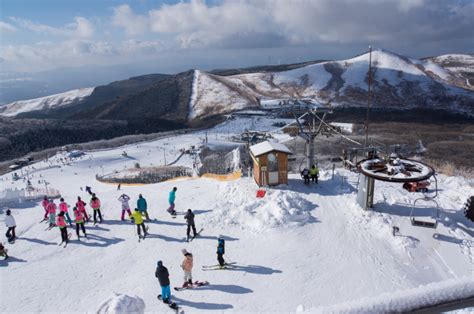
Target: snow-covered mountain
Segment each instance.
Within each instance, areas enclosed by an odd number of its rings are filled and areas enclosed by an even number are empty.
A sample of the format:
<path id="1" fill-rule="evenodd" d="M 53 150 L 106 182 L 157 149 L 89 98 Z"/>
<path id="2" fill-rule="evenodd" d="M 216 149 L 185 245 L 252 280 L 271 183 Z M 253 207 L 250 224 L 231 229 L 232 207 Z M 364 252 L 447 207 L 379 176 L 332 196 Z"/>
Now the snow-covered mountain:
<path id="1" fill-rule="evenodd" d="M 441 66 L 447 70 L 455 75 L 458 80 L 456 80 L 456 83 L 465 88 L 469 89 L 474 90 L 474 55 L 460 54 L 449 54 L 428 59 Z"/>
<path id="2" fill-rule="evenodd" d="M 367 99 L 369 53 L 347 60 L 323 62 L 287 71 L 244 74 L 223 77 L 200 71 L 195 72 L 193 86 L 193 96 L 191 100 L 189 118 L 194 119 L 212 114 L 222 114 L 245 108 L 258 108 L 262 101 L 276 99 L 311 98 L 323 103 L 331 102 L 335 106 L 365 106 Z M 440 109 L 474 115 L 474 93 L 468 89 L 465 80 L 461 80 L 456 72 L 440 63 L 432 60 L 417 60 L 382 50 L 377 50 L 372 53 L 373 76 L 372 99 L 374 107 L 405 109 L 415 108 Z M 474 71 L 474 63 L 464 62 L 464 67 Z"/>
<path id="3" fill-rule="evenodd" d="M 38 110 L 42 110 L 53 109 L 66 106 L 71 105 L 91 95 L 94 89 L 95 88 L 80 88 L 82 89 L 77 89 L 66 92 L 53 95 L 29 100 L 17 101 L 4 106 L 0 108 L 0 115 L 7 116 L 15 116 L 21 113 L 26 112 Z"/>

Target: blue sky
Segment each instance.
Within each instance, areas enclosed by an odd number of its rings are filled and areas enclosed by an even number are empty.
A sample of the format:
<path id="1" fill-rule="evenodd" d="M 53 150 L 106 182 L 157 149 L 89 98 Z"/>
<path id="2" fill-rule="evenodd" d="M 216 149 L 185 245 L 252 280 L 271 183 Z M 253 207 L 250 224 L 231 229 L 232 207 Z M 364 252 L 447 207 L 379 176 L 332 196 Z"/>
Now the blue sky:
<path id="1" fill-rule="evenodd" d="M 432 56 L 448 53 L 474 53 L 474 1 L 460 0 L 445 1 L 411 0 L 222 0 L 209 1 L 199 0 L 167 1 L 133 0 L 129 1 L 103 0 L 1 0 L 0 21 L 0 65 L 2 71 L 14 71 L 33 72 L 65 67 L 92 65 L 108 66 L 130 64 L 152 64 L 153 71 L 170 73 L 190 68 L 201 68 L 205 69 L 275 63 L 287 63 L 318 59 L 334 59 L 347 58 L 364 51 L 369 44 L 414 57 Z"/>

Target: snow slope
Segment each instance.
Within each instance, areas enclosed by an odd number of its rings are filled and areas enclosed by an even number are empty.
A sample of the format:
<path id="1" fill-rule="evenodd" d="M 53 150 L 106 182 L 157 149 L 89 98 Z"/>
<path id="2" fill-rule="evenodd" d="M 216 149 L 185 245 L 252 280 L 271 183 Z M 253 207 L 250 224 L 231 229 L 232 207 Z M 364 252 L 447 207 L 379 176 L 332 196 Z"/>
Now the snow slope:
<path id="1" fill-rule="evenodd" d="M 116 186 L 95 181 L 95 175 L 133 167 L 137 161 L 143 166 L 164 164 L 163 147 L 168 161 L 175 159 L 183 148 L 202 143 L 206 131 L 199 132 L 106 150 L 92 151 L 68 164 L 61 163 L 62 154 L 29 166 L 23 170 L 43 169 L 32 174 L 31 181 L 46 180 L 51 188 L 58 189 L 70 205 L 79 195 L 88 201 L 89 197 L 82 189 L 88 184 L 102 201 L 105 222 L 96 226 L 87 225 L 88 239 L 77 240 L 74 234 L 67 248 L 58 247 L 59 229 L 45 231 L 46 225 L 40 221 L 44 212 L 39 203 L 24 203 L 11 206 L 18 225 L 18 239 L 14 245 L 7 244 L 11 258 L 0 262 L 1 303 L 3 312 L 119 312 L 124 311 L 171 312 L 155 298 L 160 292 L 154 273 L 157 261 L 161 259 L 170 271 L 172 286 L 182 285 L 181 249 L 185 248 L 194 254 L 194 280 L 209 280 L 210 286 L 180 292 L 172 291 L 173 299 L 187 312 L 231 310 L 237 312 L 294 312 L 300 305 L 307 309 L 331 306 L 368 297 L 392 298 L 390 293 L 430 284 L 443 287 L 444 280 L 463 281 L 472 274 L 474 263 L 473 240 L 474 224 L 464 219 L 461 208 L 468 195 L 474 194 L 473 183 L 459 177 L 439 176 L 441 217 L 437 230 L 411 226 L 408 217 L 415 194 L 409 194 L 397 184 L 376 182 L 375 211 L 364 212 L 356 203 L 357 174 L 338 168 L 333 179 L 330 169 L 322 169 L 319 185 L 304 186 L 298 175 L 290 174 L 289 185 L 268 189 L 264 199 L 255 199 L 257 188 L 251 177 L 229 182 L 200 178 L 178 180 L 143 186 L 123 186 L 119 192 Z M 124 192 L 131 196 L 133 206 L 140 192 L 148 200 L 150 216 L 158 220 L 148 223 L 150 236 L 138 244 L 135 226 L 120 220 L 120 204 L 116 198 Z M 173 220 L 166 212 L 168 193 L 174 186 L 178 187 L 176 204 L 178 212 L 191 208 L 195 211 L 197 228 L 204 228 L 201 236 L 190 243 L 184 242 L 186 229 L 182 215 Z M 229 145 L 228 138 L 251 125 L 252 118 L 231 120 L 207 131 L 209 145 Z M 216 264 L 215 247 L 219 234 L 226 238 L 226 259 L 237 263 L 235 270 L 203 271 L 200 266 Z M 9 174 L 0 177 L 2 188 L 24 187 L 22 180 L 12 182 Z M 271 129 L 276 120 L 263 119 L 255 127 Z M 194 159 L 185 154 L 176 164 L 191 166 Z M 400 236 L 392 237 L 392 226 L 400 227 Z M 466 293 L 474 294 L 471 284 Z M 5 226 L 1 224 L 0 231 L 5 233 Z M 125 149 L 128 157 L 120 155 Z M 57 165 L 61 168 L 47 168 Z"/>
<path id="2" fill-rule="evenodd" d="M 95 88 L 82 88 L 62 93 L 44 97 L 28 100 L 17 101 L 6 105 L 0 108 L 0 115 L 7 116 L 15 116 L 21 113 L 38 110 L 44 110 L 56 108 L 69 105 L 91 95 L 94 89 Z"/>

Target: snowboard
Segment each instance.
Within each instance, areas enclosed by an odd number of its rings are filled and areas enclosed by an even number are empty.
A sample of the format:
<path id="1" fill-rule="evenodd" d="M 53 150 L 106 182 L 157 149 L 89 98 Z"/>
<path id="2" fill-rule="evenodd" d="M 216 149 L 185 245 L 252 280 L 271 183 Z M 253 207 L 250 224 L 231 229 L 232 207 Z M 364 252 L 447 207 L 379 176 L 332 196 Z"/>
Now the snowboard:
<path id="1" fill-rule="evenodd" d="M 180 308 L 175 302 L 169 301 L 170 302 L 166 303 L 170 308 L 176 311 L 177 314 L 180 309 Z M 158 299 L 162 302 L 163 302 L 161 293 L 160 295 L 157 296 Z"/>
<path id="2" fill-rule="evenodd" d="M 192 285 L 189 285 L 185 287 L 174 287 L 174 290 L 179 291 L 190 289 L 191 289 L 205 285 L 207 285 L 210 283 L 207 281 L 202 281 L 204 282 L 199 281 L 195 281 Z"/>

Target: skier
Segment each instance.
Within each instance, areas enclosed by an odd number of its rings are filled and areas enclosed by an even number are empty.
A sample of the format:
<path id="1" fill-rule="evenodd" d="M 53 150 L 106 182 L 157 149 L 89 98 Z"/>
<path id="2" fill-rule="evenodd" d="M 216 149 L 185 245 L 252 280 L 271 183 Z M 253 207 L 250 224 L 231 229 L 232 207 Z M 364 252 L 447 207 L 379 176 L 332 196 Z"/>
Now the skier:
<path id="1" fill-rule="evenodd" d="M 121 219 L 122 221 L 126 219 L 124 219 L 125 212 L 126 210 L 128 214 L 130 218 L 131 214 L 129 203 L 130 198 L 128 195 L 124 194 L 122 194 L 118 199 L 122 204 L 122 210 Z"/>
<path id="2" fill-rule="evenodd" d="M 79 228 L 81 228 L 85 237 L 87 238 L 87 235 L 85 230 L 84 221 L 84 217 L 82 212 L 76 207 L 74 207 L 73 210 L 75 218 L 76 228 L 76 233 L 79 240 L 80 237 L 79 232 Z"/>
<path id="3" fill-rule="evenodd" d="M 61 243 L 64 242 L 68 243 L 68 236 L 66 223 L 64 217 L 64 212 L 60 212 L 57 217 L 56 222 L 56 224 L 59 228 L 61 233 L 61 237 L 62 239 Z"/>
<path id="4" fill-rule="evenodd" d="M 170 304 L 171 302 L 170 298 L 171 298 L 170 282 L 169 277 L 169 273 L 166 267 L 164 266 L 163 265 L 162 261 L 158 261 L 157 264 L 157 268 L 155 272 L 155 277 L 158 278 L 159 283 L 161 287 L 162 291 L 161 297 L 164 303 Z"/>
<path id="5" fill-rule="evenodd" d="M 141 213 L 137 207 L 131 215 L 131 219 L 135 224 L 137 227 L 137 232 L 140 239 L 141 237 L 141 235 L 140 226 L 143 230 L 144 234 L 143 239 L 148 234 L 146 230 L 146 227 L 143 221 L 143 218 Z"/>
<path id="6" fill-rule="evenodd" d="M 81 198 L 81 197 L 78 196 L 76 204 L 77 209 L 79 209 L 84 216 L 85 220 L 85 222 L 87 222 L 89 221 L 89 217 L 85 208 L 86 204 Z"/>
<path id="7" fill-rule="evenodd" d="M 44 220 L 47 220 L 48 218 L 48 212 L 47 207 L 49 203 L 47 196 L 44 196 L 44 198 L 42 202 L 42 206 L 43 206 L 45 212 L 44 216 Z"/>
<path id="8" fill-rule="evenodd" d="M 183 288 L 185 288 L 193 284 L 192 279 L 193 258 L 193 255 L 185 249 L 183 249 L 182 252 L 184 256 L 184 259 L 181 265 L 182 270 L 183 268 L 184 274 L 184 279 Z"/>
<path id="9" fill-rule="evenodd" d="M 117 190 L 120 190 L 121 186 L 120 182 L 117 187 Z"/>
<path id="10" fill-rule="evenodd" d="M 6 212 L 5 222 L 6 226 L 8 229 L 5 235 L 7 238 L 9 243 L 13 243 L 15 241 L 16 237 L 15 229 L 16 227 L 16 222 L 13 216 L 12 214 L 11 216 L 11 211 L 9 208 Z"/>
<path id="11" fill-rule="evenodd" d="M 85 189 L 88 194 L 89 192 L 89 195 L 92 195 L 91 187 L 87 186 L 86 185 Z"/>
<path id="12" fill-rule="evenodd" d="M 218 238 L 217 255 L 217 259 L 220 266 L 222 268 L 224 267 L 225 263 L 223 256 L 225 253 L 225 240 L 221 237 Z"/>
<path id="13" fill-rule="evenodd" d="M 103 220 L 100 209 L 101 205 L 99 198 L 97 198 L 95 193 L 92 193 L 92 197 L 90 203 L 90 205 L 93 210 L 93 214 L 94 224 L 98 223 L 97 222 L 97 214 L 98 214 L 100 221 L 101 224 Z"/>
<path id="14" fill-rule="evenodd" d="M 187 225 L 187 241 L 189 241 L 190 237 L 190 230 L 192 227 L 193 233 L 193 237 L 196 237 L 197 234 L 196 231 L 194 219 L 195 216 L 191 209 L 188 209 L 186 215 L 183 217 L 186 219 Z"/>
<path id="15" fill-rule="evenodd" d="M 69 225 L 72 226 L 72 222 L 68 212 L 68 206 L 65 202 L 63 198 L 60 199 L 59 210 L 60 212 L 64 212 L 65 215 L 67 219 Z"/>
<path id="16" fill-rule="evenodd" d="M 49 202 L 47 208 L 49 215 L 49 225 L 50 227 L 54 227 L 55 226 L 55 222 L 56 214 L 57 207 L 53 200 L 54 199 L 49 199 Z"/>
<path id="17" fill-rule="evenodd" d="M 301 173 L 302 178 L 304 179 L 304 183 L 307 184 L 309 184 L 310 180 L 309 174 L 309 170 L 306 168 L 305 167 Z"/>
<path id="18" fill-rule="evenodd" d="M 8 250 L 4 247 L 2 243 L 0 243 L 0 256 L 2 256 L 5 258 L 3 259 L 8 259 L 8 253 L 7 255 Z"/>
<path id="19" fill-rule="evenodd" d="M 145 198 L 143 198 L 142 194 L 139 194 L 139 197 L 137 201 L 137 207 L 139 211 L 140 211 L 142 215 L 145 215 L 147 221 L 151 220 L 150 219 L 147 210 L 147 203 Z"/>
<path id="20" fill-rule="evenodd" d="M 318 181 L 319 169 L 314 165 L 313 164 L 310 170 L 310 175 L 313 183 L 314 181 L 317 185 Z"/>
<path id="21" fill-rule="evenodd" d="M 175 202 L 177 187 L 173 187 L 172 191 L 170 191 L 168 201 L 170 205 L 168 209 L 167 210 L 170 214 L 175 215 L 176 213 L 175 206 Z"/>

